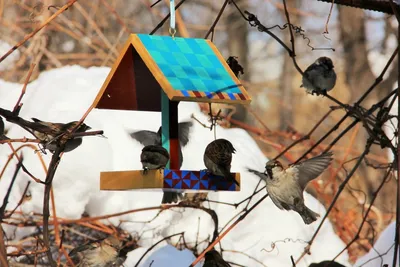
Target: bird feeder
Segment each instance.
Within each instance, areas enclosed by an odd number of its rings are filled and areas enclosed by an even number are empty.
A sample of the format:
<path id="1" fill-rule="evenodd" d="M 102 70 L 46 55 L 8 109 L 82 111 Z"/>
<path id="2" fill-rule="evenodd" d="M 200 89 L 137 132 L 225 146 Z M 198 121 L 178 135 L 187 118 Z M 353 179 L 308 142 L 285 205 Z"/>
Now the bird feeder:
<path id="1" fill-rule="evenodd" d="M 216 177 L 204 171 L 186 170 L 179 170 L 178 151 L 178 105 L 180 101 L 187 101 L 236 104 L 248 104 L 251 100 L 244 87 L 231 70 L 214 44 L 210 40 L 139 34 L 131 34 L 118 57 L 96 98 L 94 104 L 95 108 L 104 109 L 131 110 L 142 111 L 153 111 L 162 113 L 162 145 L 170 152 L 170 161 L 165 169 L 147 171 L 144 175 L 143 170 L 102 172 L 100 176 L 100 190 L 156 189 L 163 189 L 169 191 L 183 191 L 187 190 L 202 191 L 212 190 L 233 191 L 238 191 L 239 187 L 221 177 Z M 233 173 L 234 178 L 240 183 L 240 173 Z"/>

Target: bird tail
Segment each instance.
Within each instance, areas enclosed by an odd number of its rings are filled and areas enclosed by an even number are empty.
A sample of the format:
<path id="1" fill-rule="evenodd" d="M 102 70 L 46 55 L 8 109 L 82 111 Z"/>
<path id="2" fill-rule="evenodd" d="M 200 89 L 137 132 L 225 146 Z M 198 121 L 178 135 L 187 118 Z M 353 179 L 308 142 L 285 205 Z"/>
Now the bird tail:
<path id="1" fill-rule="evenodd" d="M 182 193 L 168 192 L 164 191 L 163 197 L 162 200 L 162 204 L 168 204 L 177 202 L 184 197 Z"/>
<path id="2" fill-rule="evenodd" d="M 223 175 L 225 178 L 226 179 L 231 182 L 233 182 L 237 185 L 239 186 L 239 184 L 236 180 L 234 176 L 230 173 L 231 172 L 227 170 L 223 170 Z"/>
<path id="3" fill-rule="evenodd" d="M 301 216 L 305 224 L 310 224 L 317 220 L 317 219 L 320 215 L 317 213 L 313 211 L 304 205 L 304 207 L 302 211 L 298 213 L 301 215 Z"/>

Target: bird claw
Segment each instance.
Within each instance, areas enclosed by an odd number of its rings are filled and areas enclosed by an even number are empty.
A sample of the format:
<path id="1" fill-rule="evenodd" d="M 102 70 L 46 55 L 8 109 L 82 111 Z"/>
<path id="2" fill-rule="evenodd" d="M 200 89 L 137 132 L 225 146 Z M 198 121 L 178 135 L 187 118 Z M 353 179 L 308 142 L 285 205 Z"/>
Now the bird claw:
<path id="1" fill-rule="evenodd" d="M 143 175 L 147 175 L 149 169 L 148 168 L 144 168 L 143 171 Z"/>

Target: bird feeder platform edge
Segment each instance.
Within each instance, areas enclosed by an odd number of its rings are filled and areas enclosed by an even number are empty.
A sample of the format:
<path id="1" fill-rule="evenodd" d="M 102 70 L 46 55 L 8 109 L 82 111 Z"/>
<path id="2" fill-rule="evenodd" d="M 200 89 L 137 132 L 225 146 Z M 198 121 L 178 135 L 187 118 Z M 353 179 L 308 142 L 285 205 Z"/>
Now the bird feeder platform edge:
<path id="1" fill-rule="evenodd" d="M 162 189 L 166 191 L 177 192 L 187 191 L 194 192 L 221 191 L 226 191 L 231 192 L 240 191 L 240 187 L 232 182 L 226 181 L 224 177 L 212 175 L 204 171 L 180 170 L 161 169 L 157 170 L 149 170 L 145 173 L 143 170 L 121 171 L 117 171 L 101 172 L 100 177 L 100 190 L 125 190 Z M 232 173 L 233 176 L 240 185 L 240 173 Z"/>

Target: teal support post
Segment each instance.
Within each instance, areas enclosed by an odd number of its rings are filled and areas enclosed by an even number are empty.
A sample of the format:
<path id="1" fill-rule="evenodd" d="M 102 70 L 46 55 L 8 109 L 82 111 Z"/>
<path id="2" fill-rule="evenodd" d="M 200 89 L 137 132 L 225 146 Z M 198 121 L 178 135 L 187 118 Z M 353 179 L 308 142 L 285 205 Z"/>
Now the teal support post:
<path id="1" fill-rule="evenodd" d="M 179 152 L 178 129 L 178 106 L 179 102 L 174 101 L 170 101 L 167 95 L 161 89 L 161 102 L 162 124 L 162 144 L 165 149 L 169 152 L 170 156 L 170 160 L 165 168 L 172 169 L 179 169 Z"/>

